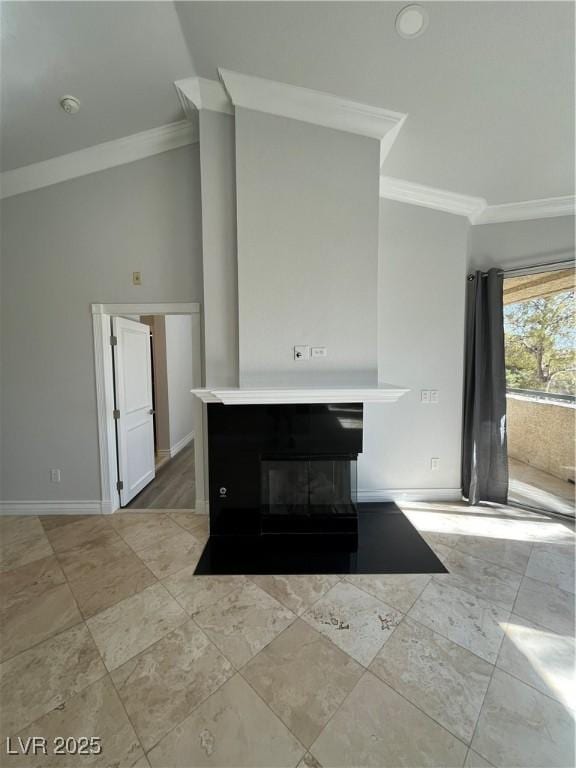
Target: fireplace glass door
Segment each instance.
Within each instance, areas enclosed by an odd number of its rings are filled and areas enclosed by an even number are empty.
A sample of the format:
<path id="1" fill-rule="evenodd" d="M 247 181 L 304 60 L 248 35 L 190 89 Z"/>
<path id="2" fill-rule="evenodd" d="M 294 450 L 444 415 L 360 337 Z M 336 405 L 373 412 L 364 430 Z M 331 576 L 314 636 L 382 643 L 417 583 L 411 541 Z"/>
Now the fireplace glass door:
<path id="1" fill-rule="evenodd" d="M 261 525 L 263 533 L 286 532 L 319 532 L 338 529 L 348 519 L 356 517 L 356 461 L 347 457 L 328 458 L 324 457 L 268 458 L 261 461 Z"/>

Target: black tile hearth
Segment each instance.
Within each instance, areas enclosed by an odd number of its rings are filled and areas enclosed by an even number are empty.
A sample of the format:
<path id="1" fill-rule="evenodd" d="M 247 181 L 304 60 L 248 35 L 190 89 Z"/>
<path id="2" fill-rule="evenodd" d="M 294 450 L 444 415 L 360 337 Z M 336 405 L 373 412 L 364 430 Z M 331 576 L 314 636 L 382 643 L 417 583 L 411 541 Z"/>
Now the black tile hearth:
<path id="1" fill-rule="evenodd" d="M 251 536 L 211 536 L 196 568 L 195 575 L 250 575 L 335 574 L 426 573 L 447 573 L 446 568 L 400 509 L 394 503 L 358 504 L 358 548 L 355 552 L 346 551 L 346 542 L 339 551 L 336 536 L 269 535 Z"/>

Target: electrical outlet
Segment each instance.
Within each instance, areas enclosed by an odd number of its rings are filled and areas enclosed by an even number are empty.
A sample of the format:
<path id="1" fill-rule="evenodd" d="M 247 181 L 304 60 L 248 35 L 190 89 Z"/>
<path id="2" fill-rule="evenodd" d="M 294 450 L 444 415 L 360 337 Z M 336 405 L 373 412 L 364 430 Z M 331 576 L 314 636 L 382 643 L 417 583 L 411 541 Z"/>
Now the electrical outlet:
<path id="1" fill-rule="evenodd" d="M 294 346 L 294 360 L 298 361 L 305 360 L 310 358 L 310 347 L 306 345 L 302 345 L 298 346 Z"/>
<path id="2" fill-rule="evenodd" d="M 134 271 L 132 275 L 132 279 L 133 285 L 139 286 L 142 285 L 141 271 Z"/>
<path id="3" fill-rule="evenodd" d="M 430 390 L 430 403 L 433 404 L 438 404 L 439 400 L 439 394 L 438 390 Z"/>
<path id="4" fill-rule="evenodd" d="M 326 358 L 327 356 L 327 348 L 322 346 L 323 347 L 312 347 L 311 350 L 311 357 L 314 358 Z"/>
<path id="5" fill-rule="evenodd" d="M 423 403 L 430 403 L 430 390 L 421 390 L 420 396 L 422 404 Z"/>
<path id="6" fill-rule="evenodd" d="M 440 466 L 440 459 L 437 457 L 432 457 L 430 460 L 430 469 L 434 471 L 438 470 Z"/>
<path id="7" fill-rule="evenodd" d="M 439 404 L 439 390 L 420 390 L 420 399 L 422 403 L 431 404 Z"/>
<path id="8" fill-rule="evenodd" d="M 51 469 L 50 472 L 50 482 L 55 483 L 60 483 L 61 481 L 61 470 L 59 469 Z"/>

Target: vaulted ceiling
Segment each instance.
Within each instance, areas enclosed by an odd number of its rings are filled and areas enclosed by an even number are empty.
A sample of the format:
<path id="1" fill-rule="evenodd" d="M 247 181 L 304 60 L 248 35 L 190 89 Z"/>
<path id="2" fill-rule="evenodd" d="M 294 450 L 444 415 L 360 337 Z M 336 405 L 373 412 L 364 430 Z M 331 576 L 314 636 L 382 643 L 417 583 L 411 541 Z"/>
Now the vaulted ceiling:
<path id="1" fill-rule="evenodd" d="M 2 144 L 4 169 L 13 168 L 171 122 L 181 117 L 172 81 L 196 74 L 216 80 L 218 66 L 314 89 L 410 114 L 385 164 L 385 174 L 431 186 L 486 198 L 493 204 L 574 194 L 574 5 L 570 2 L 426 2 L 430 22 L 424 35 L 410 41 L 397 36 L 393 21 L 405 2 L 143 2 L 85 3 L 3 2 Z M 59 109 L 58 99 L 69 92 L 81 98 L 81 113 L 69 118 Z"/>

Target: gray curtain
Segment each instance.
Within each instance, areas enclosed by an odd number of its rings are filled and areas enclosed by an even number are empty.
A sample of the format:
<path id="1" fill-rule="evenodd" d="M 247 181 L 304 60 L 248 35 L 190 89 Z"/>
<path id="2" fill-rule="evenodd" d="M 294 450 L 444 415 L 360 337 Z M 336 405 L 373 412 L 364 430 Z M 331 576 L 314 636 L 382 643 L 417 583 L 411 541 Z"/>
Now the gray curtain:
<path id="1" fill-rule="evenodd" d="M 469 276 L 467 286 L 465 374 L 462 469 L 463 494 L 471 504 L 488 501 L 506 504 L 508 492 L 508 471 L 506 425 L 506 392 L 503 311 L 503 278 L 501 270 L 491 269 L 487 274 L 478 271 Z"/>

